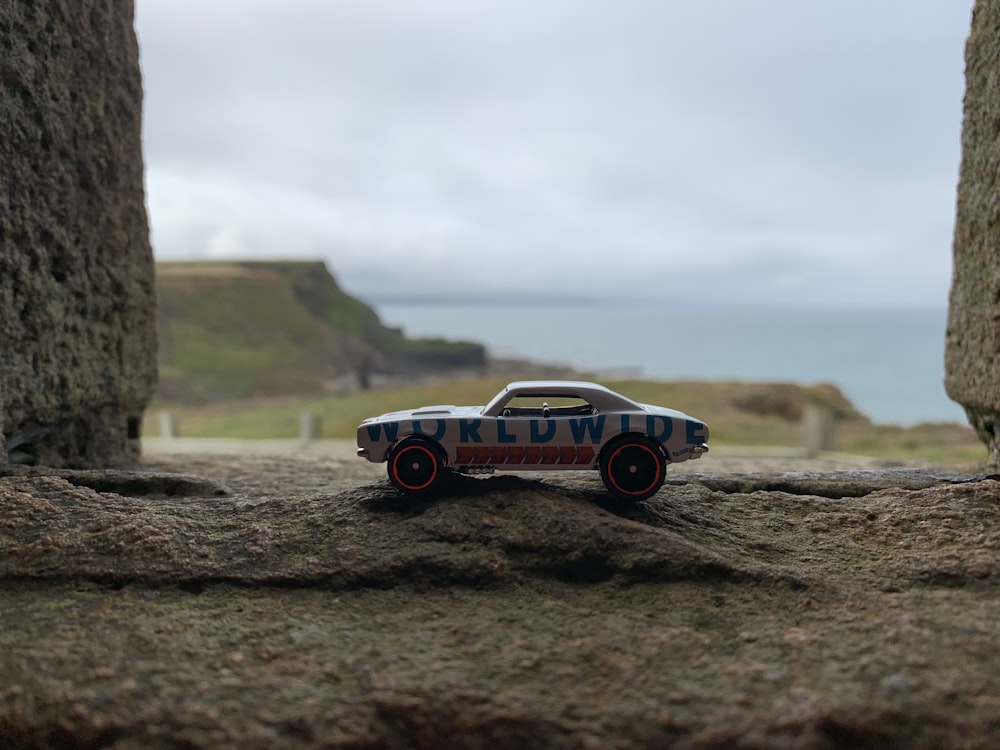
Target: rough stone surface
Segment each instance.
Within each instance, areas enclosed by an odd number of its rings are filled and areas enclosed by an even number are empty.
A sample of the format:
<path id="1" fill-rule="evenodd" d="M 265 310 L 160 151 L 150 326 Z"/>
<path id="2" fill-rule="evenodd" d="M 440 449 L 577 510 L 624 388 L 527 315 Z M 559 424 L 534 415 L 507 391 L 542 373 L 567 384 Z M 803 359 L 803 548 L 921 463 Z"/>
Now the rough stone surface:
<path id="1" fill-rule="evenodd" d="M 946 390 L 951 398 L 963 405 L 972 425 L 989 449 L 991 463 L 1000 465 L 1000 0 L 976 0 L 971 31 L 966 48 L 966 87 L 962 136 L 962 159 L 958 191 L 957 214 L 954 242 L 954 267 L 946 345 Z"/>
<path id="2" fill-rule="evenodd" d="M 677 473 L 657 496 L 637 505 L 612 501 L 591 473 L 457 478 L 438 499 L 405 499 L 385 480 L 384 469 L 358 460 L 174 456 L 133 472 L 47 471 L 14 467 L 0 474 L 0 736 L 5 747 L 646 748 L 996 748 L 1000 742 L 1000 483 L 988 476 L 905 471 L 827 473 L 803 464 L 798 472 Z"/>
<path id="3" fill-rule="evenodd" d="M 139 422 L 157 379 L 154 273 L 145 212 L 141 144 L 141 83 L 131 1 L 53 0 L 44 3 L 0 0 L 0 219 L 0 441 L 0 462 L 87 466 L 126 464 L 137 456 Z"/>

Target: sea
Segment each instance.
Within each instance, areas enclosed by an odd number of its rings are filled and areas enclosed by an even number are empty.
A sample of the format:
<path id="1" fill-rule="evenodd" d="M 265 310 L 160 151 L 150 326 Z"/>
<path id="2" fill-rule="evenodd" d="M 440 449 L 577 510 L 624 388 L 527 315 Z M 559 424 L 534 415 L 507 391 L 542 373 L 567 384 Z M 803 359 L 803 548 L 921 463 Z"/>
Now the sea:
<path id="1" fill-rule="evenodd" d="M 389 303 L 375 305 L 385 325 L 401 327 L 408 336 L 472 340 L 483 343 L 491 356 L 568 365 L 607 379 L 630 377 L 667 380 L 833 383 L 875 423 L 908 426 L 924 422 L 967 422 L 962 408 L 946 396 L 943 385 L 946 308 L 893 309 L 728 309 L 692 310 L 635 306 L 534 306 Z"/>

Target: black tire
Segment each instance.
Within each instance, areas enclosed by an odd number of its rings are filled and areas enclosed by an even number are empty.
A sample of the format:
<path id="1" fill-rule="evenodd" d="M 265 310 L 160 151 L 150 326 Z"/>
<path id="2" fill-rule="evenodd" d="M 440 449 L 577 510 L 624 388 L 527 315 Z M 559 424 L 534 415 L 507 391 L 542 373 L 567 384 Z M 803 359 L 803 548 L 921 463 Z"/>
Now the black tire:
<path id="1" fill-rule="evenodd" d="M 390 481 L 401 491 L 407 493 L 428 493 L 441 481 L 445 472 L 445 463 L 441 451 L 437 445 L 427 440 L 415 438 L 407 438 L 394 447 L 389 457 L 387 470 Z"/>
<path id="2" fill-rule="evenodd" d="M 666 473 L 666 460 L 660 448 L 650 441 L 638 436 L 623 436 L 610 444 L 602 451 L 599 463 L 601 477 L 608 491 L 616 497 L 631 501 L 641 501 L 653 496 L 664 484 Z"/>

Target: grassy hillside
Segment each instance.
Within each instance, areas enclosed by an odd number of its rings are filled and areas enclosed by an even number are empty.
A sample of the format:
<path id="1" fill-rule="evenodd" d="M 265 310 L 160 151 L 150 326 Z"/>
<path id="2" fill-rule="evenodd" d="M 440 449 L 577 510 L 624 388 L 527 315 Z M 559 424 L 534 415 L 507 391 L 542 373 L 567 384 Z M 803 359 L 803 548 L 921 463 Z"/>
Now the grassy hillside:
<path id="1" fill-rule="evenodd" d="M 486 354 L 477 343 L 407 338 L 399 330 L 385 327 L 371 307 L 343 291 L 322 262 L 216 262 L 157 263 L 157 287 L 161 344 L 159 398 L 176 402 L 199 403 L 282 394 L 319 394 L 336 388 L 339 382 L 366 379 L 373 375 L 482 366 Z"/>
<path id="2" fill-rule="evenodd" d="M 919 460 L 963 464 L 981 462 L 985 457 L 983 446 L 967 426 L 931 424 L 907 428 L 873 425 L 833 386 L 809 386 L 723 382 L 669 382 L 630 380 L 605 382 L 609 387 L 640 401 L 678 408 L 709 423 L 712 445 L 767 446 L 802 446 L 801 415 L 807 403 L 823 404 L 838 417 L 836 450 L 886 459 Z M 357 426 L 364 418 L 395 410 L 442 403 L 471 405 L 484 403 L 510 380 L 508 376 L 432 383 L 319 398 L 256 399 L 195 409 L 159 403 L 155 408 L 169 408 L 178 418 L 183 437 L 293 438 L 298 435 L 300 413 L 305 410 L 320 416 L 324 438 L 354 439 Z M 156 424 L 147 419 L 147 436 L 156 436 Z"/>

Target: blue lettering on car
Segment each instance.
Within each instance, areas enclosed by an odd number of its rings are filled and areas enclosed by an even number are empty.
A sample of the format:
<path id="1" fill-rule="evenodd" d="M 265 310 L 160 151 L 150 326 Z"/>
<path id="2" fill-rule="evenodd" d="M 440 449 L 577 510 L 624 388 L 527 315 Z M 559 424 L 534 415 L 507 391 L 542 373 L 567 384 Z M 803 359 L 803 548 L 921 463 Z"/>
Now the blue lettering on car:
<path id="1" fill-rule="evenodd" d="M 700 422 L 694 421 L 687 421 L 686 426 L 686 439 L 689 444 L 700 444 L 705 442 L 706 438 L 706 425 Z"/>
<path id="2" fill-rule="evenodd" d="M 437 441 L 441 440 L 444 436 L 447 430 L 447 422 L 442 419 L 438 419 L 433 421 L 435 422 L 435 431 L 430 434 L 424 432 L 421 420 L 413 420 L 412 427 L 414 434 L 421 435 L 426 435 L 431 439 Z"/>
<path id="3" fill-rule="evenodd" d="M 472 442 L 479 443 L 483 442 L 478 432 L 482 422 L 482 419 L 463 419 L 459 421 L 459 442 L 463 443 Z"/>
<path id="4" fill-rule="evenodd" d="M 399 422 L 391 422 L 387 423 L 377 423 L 365 426 L 369 437 L 372 442 L 379 442 L 381 431 L 384 429 L 386 435 L 385 440 L 390 443 L 397 439 L 399 428 Z"/>
<path id="5" fill-rule="evenodd" d="M 530 422 L 530 443 L 544 443 L 549 441 L 555 436 L 556 430 L 556 424 L 554 419 L 540 420 L 532 419 Z M 545 433 L 540 432 L 539 427 L 542 421 L 547 422 L 547 429 Z"/>
<path id="6" fill-rule="evenodd" d="M 498 443 L 504 444 L 507 443 L 515 443 L 517 439 L 516 434 L 508 434 L 506 431 L 506 421 L 500 418 L 497 422 L 497 437 Z"/>
<path id="7" fill-rule="evenodd" d="M 646 420 L 646 432 L 649 437 L 661 443 L 669 439 L 673 431 L 673 420 L 667 417 L 655 415 L 647 415 Z M 657 419 L 661 422 L 661 429 L 657 433 Z"/>
<path id="8" fill-rule="evenodd" d="M 591 443 L 595 443 L 600 442 L 603 434 L 606 415 L 602 414 L 595 418 L 591 417 L 569 420 L 569 427 L 575 443 L 580 444 L 586 442 L 586 436 L 589 432 Z"/>

